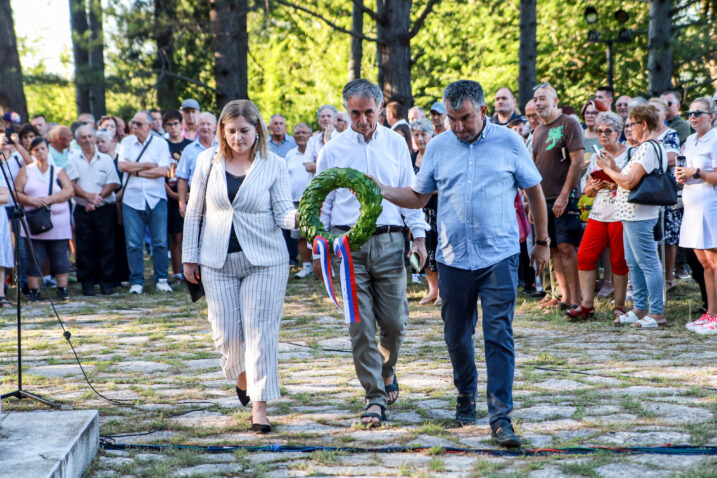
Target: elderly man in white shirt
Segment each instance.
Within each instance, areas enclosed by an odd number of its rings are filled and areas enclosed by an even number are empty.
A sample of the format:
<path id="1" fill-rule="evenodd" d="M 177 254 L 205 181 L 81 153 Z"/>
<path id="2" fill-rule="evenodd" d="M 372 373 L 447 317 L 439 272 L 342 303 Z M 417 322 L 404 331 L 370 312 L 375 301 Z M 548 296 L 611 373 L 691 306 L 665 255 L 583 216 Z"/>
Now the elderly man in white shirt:
<path id="1" fill-rule="evenodd" d="M 298 123 L 294 129 L 294 139 L 297 146 L 287 152 L 285 159 L 290 178 L 291 184 L 292 201 L 297 209 L 304 191 L 311 181 L 313 175 L 307 171 L 304 166 L 307 143 L 312 134 L 311 127 L 305 123 Z M 290 255 L 293 260 L 296 255 L 293 251 L 298 251 L 302 261 L 302 269 L 294 276 L 297 278 L 305 278 L 313 273 L 312 266 L 312 254 L 307 243 L 298 230 L 286 231 L 285 229 L 284 235 Z"/>
<path id="2" fill-rule="evenodd" d="M 313 135 L 309 140 L 306 147 L 305 158 L 305 167 L 307 172 L 311 173 L 311 179 L 316 172 L 316 164 L 320 152 L 324 145 L 340 134 L 336 129 L 337 117 L 338 113 L 336 108 L 331 105 L 323 105 L 317 109 L 318 124 L 321 130 Z"/>
<path id="3" fill-rule="evenodd" d="M 123 139 L 120 145 L 118 167 L 121 172 L 126 173 L 122 205 L 131 286 L 130 293 L 142 294 L 144 282 L 143 257 L 144 228 L 149 225 L 151 240 L 155 282 L 157 291 L 172 292 L 168 282 L 167 225 L 167 199 L 164 182 L 171 160 L 168 143 L 162 138 L 151 134 L 152 117 L 148 111 L 138 111 L 130 122 L 131 134 Z"/>
<path id="4" fill-rule="evenodd" d="M 93 296 L 95 283 L 99 283 L 102 294 L 107 295 L 112 293 L 114 270 L 114 242 L 116 222 L 115 189 L 121 184 L 112 158 L 96 150 L 93 126 L 83 125 L 76 130 L 75 137 L 80 149 L 70 152 L 67 165 L 67 175 L 73 183 L 76 205 L 74 212 L 77 277 L 82 286 L 84 296 Z"/>
<path id="5" fill-rule="evenodd" d="M 361 418 L 363 423 L 370 426 L 378 426 L 386 419 L 385 407 L 398 399 L 398 383 L 395 373 L 396 363 L 405 332 L 408 315 L 408 303 L 406 295 L 406 277 L 403 254 L 404 246 L 402 231 L 405 223 L 409 228 L 414 240 L 412 252 L 418 252 L 422 263 L 426 258 L 425 233 L 427 226 L 421 210 L 400 208 L 384 200 L 375 233 L 358 251 L 352 251 L 356 288 L 358 297 L 360 320 L 349 325 L 354 363 L 358 378 L 365 390 L 366 409 Z M 343 90 L 344 104 L 351 118 L 351 127 L 325 145 L 320 154 L 317 165 L 317 173 L 334 167 L 345 168 L 350 167 L 398 187 L 410 185 L 415 178 L 407 145 L 402 136 L 378 124 L 383 98 L 381 89 L 366 80 L 358 79 L 348 83 Z M 348 189 L 338 189 L 329 194 L 322 208 L 321 221 L 337 235 L 346 232 L 358 219 L 360 208 L 356 197 Z M 313 260 L 314 273 L 321 278 L 319 260 Z M 377 325 L 381 330 L 379 343 L 376 339 Z"/>

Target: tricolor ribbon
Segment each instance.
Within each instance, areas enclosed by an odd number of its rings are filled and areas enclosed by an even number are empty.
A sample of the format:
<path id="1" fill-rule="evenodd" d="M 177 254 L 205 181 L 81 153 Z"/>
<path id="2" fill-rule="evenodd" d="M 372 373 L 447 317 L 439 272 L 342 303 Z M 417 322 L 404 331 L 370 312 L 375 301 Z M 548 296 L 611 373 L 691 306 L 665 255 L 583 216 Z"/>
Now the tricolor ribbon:
<path id="1" fill-rule="evenodd" d="M 330 252 L 328 241 L 324 238 L 320 236 L 315 237 L 313 243 L 313 251 L 319 258 L 322 272 L 323 282 L 327 293 L 341 313 L 343 313 L 347 324 L 354 322 L 360 322 L 359 308 L 356 287 L 354 268 L 348 239 L 345 235 L 335 239 L 333 246 L 334 252 L 341 259 L 340 274 L 342 297 L 343 295 L 344 308 L 341 307 L 336 296 L 331 275 Z"/>

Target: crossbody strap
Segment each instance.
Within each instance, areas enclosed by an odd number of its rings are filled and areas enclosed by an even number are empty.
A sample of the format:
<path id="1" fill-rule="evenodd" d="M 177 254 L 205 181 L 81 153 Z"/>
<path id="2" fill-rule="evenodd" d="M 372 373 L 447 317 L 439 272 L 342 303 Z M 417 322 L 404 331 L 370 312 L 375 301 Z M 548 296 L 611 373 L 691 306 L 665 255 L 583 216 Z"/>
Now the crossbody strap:
<path id="1" fill-rule="evenodd" d="M 141 158 L 152 141 L 154 137 L 153 135 L 150 135 L 149 141 L 144 145 L 139 155 L 135 161 L 133 162 L 138 163 Z M 120 192 L 124 191 L 131 177 L 131 173 L 126 173 L 127 175 L 127 179 L 124 184 L 120 190 Z"/>
<path id="2" fill-rule="evenodd" d="M 213 167 L 214 163 L 214 160 L 211 160 L 208 172 L 205 183 L 204 193 L 203 208 L 202 214 L 200 218 L 199 230 L 198 239 L 198 245 L 201 240 L 201 232 L 203 227 L 204 217 L 206 213 L 206 198 L 207 194 L 208 184 Z M 219 155 L 218 151 L 215 160 Z"/>
<path id="3" fill-rule="evenodd" d="M 50 176 L 48 192 L 48 196 L 50 196 L 52 195 L 53 185 L 54 170 L 54 166 L 50 166 Z"/>

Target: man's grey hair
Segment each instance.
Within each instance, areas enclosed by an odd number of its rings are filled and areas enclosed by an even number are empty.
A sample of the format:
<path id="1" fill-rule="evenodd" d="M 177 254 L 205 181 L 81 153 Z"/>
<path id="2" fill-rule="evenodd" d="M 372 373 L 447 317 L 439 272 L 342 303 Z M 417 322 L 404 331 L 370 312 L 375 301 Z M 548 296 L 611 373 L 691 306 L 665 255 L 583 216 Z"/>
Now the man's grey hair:
<path id="1" fill-rule="evenodd" d="M 426 118 L 421 118 L 414 121 L 410 124 L 411 131 L 419 131 L 426 132 L 432 135 L 435 133 L 434 127 L 431 121 Z"/>
<path id="2" fill-rule="evenodd" d="M 215 115 L 213 113 L 209 112 L 201 112 L 198 116 L 198 118 L 205 117 L 207 116 L 211 118 L 215 124 L 217 123 L 217 119 Z"/>
<path id="3" fill-rule="evenodd" d="M 623 129 L 624 123 L 622 117 L 615 113 L 608 111 L 600 112 L 597 116 L 595 122 L 596 125 L 601 124 L 608 124 L 612 126 L 616 131 L 621 132 Z"/>
<path id="4" fill-rule="evenodd" d="M 313 131 L 312 130 L 311 126 L 304 122 L 300 122 L 294 126 L 294 132 L 297 128 L 301 127 L 305 127 L 309 129 L 309 131 Z"/>
<path id="5" fill-rule="evenodd" d="M 326 109 L 328 109 L 332 112 L 334 117 L 336 117 L 338 113 L 338 112 L 337 108 L 332 105 L 330 105 L 326 104 L 319 107 L 317 111 L 317 117 L 320 116 L 321 112 Z"/>
<path id="6" fill-rule="evenodd" d="M 445 89 L 443 95 L 443 102 L 453 110 L 461 109 L 464 100 L 471 100 L 477 109 L 485 105 L 485 99 L 482 87 L 478 82 L 470 80 L 459 80 L 448 85 Z"/>
<path id="7" fill-rule="evenodd" d="M 638 106 L 647 104 L 648 102 L 646 98 L 639 96 L 637 96 L 632 98 L 628 104 L 628 110 L 630 110 L 635 107 Z"/>
<path id="8" fill-rule="evenodd" d="M 97 130 L 95 132 L 94 131 L 95 137 L 104 139 L 108 141 L 112 141 L 114 139 L 114 135 L 111 131 L 107 130 Z"/>
<path id="9" fill-rule="evenodd" d="M 142 110 L 138 111 L 138 114 L 143 114 L 151 125 L 152 121 L 153 123 L 153 119 L 150 112 L 147 110 Z"/>
<path id="10" fill-rule="evenodd" d="M 345 85 L 342 94 L 345 107 L 348 109 L 347 105 L 348 101 L 351 97 L 368 98 L 373 98 L 380 108 L 384 101 L 384 97 L 380 88 L 376 85 L 364 79 L 357 79 L 351 81 Z"/>
<path id="11" fill-rule="evenodd" d="M 278 113 L 271 116 L 270 121 L 272 121 L 276 118 L 278 117 L 284 119 L 286 121 L 285 117 L 281 114 Z"/>

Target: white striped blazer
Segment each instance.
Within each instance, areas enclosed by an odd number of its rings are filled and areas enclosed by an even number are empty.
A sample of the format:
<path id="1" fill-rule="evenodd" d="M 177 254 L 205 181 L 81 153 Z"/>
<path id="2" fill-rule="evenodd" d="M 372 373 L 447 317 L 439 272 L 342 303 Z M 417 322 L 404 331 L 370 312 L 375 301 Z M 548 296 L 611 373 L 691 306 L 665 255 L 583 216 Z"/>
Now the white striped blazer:
<path id="1" fill-rule="evenodd" d="M 214 268 L 222 268 L 226 260 L 232 223 L 236 232 L 241 247 L 248 261 L 255 266 L 269 266 L 288 262 L 288 252 L 280 229 L 294 229 L 296 213 L 291 198 L 289 177 L 285 162 L 271 152 L 265 160 L 257 154 L 232 203 L 228 200 L 224 157 L 219 155 L 215 146 L 198 155 L 190 197 L 185 214 L 182 254 L 183 262 L 196 263 Z M 204 206 L 205 188 L 206 192 L 206 211 L 201 233 L 201 243 L 198 238 L 201 217 Z M 214 163 L 208 182 L 207 177 L 211 161 Z"/>

